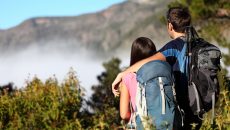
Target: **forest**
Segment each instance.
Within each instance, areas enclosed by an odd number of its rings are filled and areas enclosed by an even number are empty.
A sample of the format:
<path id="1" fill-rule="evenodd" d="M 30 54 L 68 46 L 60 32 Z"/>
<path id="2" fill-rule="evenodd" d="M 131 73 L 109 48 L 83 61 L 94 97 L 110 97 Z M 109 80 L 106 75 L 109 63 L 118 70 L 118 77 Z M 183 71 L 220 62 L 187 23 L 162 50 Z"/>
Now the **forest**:
<path id="1" fill-rule="evenodd" d="M 51 77 L 44 82 L 40 81 L 39 77 L 34 77 L 32 81 L 27 81 L 24 89 L 15 89 L 11 84 L 3 86 L 1 86 L 0 93 L 0 129 L 27 129 L 31 130 L 50 129 L 64 130 L 75 129 L 90 129 L 94 130 L 101 129 L 124 129 L 124 124 L 119 115 L 119 97 L 114 97 L 111 89 L 111 85 L 117 74 L 122 71 L 121 64 L 121 60 L 117 58 L 112 58 L 112 59 L 103 63 L 104 71 L 96 77 L 98 81 L 98 84 L 92 86 L 93 93 L 89 99 L 84 98 L 85 93 L 76 74 L 77 70 L 71 68 L 63 82 L 59 82 L 55 77 Z M 193 23 L 201 37 L 209 41 L 215 41 L 221 47 L 227 49 L 230 53 L 230 43 L 222 33 L 225 28 L 230 25 L 230 2 L 227 0 L 178 0 L 169 4 L 168 7 L 177 6 L 181 6 L 188 7 L 192 15 Z M 210 112 L 206 113 L 201 128 L 203 130 L 209 130 L 213 129 L 224 130 L 230 130 L 230 80 L 227 68 L 230 64 L 230 55 L 223 52 L 222 57 L 223 65 L 218 77 L 221 86 L 220 95 L 215 107 L 215 114 L 214 123 L 211 125 L 211 116 Z M 163 25 L 165 23 L 165 19 L 163 15 L 161 19 Z M 197 124 L 190 124 L 195 126 Z"/>

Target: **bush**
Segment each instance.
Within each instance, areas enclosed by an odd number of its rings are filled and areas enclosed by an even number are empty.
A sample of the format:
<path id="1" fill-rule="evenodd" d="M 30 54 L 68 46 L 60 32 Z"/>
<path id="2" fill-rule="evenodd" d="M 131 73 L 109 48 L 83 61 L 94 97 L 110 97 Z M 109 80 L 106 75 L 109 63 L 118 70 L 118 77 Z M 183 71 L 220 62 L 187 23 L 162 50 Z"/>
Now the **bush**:
<path id="1" fill-rule="evenodd" d="M 50 78 L 44 83 L 36 77 L 31 81 L 27 83 L 26 87 L 20 90 L 16 89 L 13 93 L 9 94 L 5 93 L 0 97 L 0 129 L 45 129 L 80 129 L 81 127 L 80 119 L 78 119 L 79 112 L 82 105 L 82 96 L 80 87 L 77 79 L 73 70 L 71 70 L 68 75 L 68 78 L 60 86 L 55 78 Z"/>

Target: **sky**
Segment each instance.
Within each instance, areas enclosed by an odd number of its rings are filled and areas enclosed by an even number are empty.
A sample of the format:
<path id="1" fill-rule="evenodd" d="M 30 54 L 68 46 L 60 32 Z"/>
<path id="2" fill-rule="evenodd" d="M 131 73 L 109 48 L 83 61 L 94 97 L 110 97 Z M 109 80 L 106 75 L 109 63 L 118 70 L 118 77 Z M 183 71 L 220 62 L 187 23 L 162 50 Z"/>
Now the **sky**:
<path id="1" fill-rule="evenodd" d="M 105 9 L 114 4 L 120 3 L 126 0 L 0 0 L 0 29 L 8 29 L 17 25 L 30 18 L 38 17 L 51 16 L 75 16 L 88 13 L 97 12 Z"/>

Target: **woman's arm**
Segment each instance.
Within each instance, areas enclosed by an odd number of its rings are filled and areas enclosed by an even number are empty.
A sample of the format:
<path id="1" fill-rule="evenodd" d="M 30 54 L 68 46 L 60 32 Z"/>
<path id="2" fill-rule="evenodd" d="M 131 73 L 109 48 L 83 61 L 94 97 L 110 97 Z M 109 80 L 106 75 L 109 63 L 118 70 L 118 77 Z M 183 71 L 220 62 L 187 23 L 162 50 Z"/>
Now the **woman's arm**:
<path id="1" fill-rule="evenodd" d="M 123 82 L 121 82 L 120 85 L 120 114 L 121 118 L 125 120 L 129 120 L 130 116 L 131 116 L 130 107 L 129 102 L 130 104 L 130 98 L 129 93 L 127 88 Z"/>
<path id="2" fill-rule="evenodd" d="M 118 86 L 121 81 L 122 77 L 126 74 L 130 72 L 137 72 L 137 71 L 141 66 L 150 61 L 157 60 L 167 61 L 166 60 L 166 59 L 164 55 L 160 52 L 159 52 L 154 55 L 148 58 L 142 60 L 129 67 L 129 68 L 122 72 L 118 74 L 115 80 L 113 81 L 112 86 L 112 92 L 113 92 L 115 96 L 118 96 L 119 95 Z"/>

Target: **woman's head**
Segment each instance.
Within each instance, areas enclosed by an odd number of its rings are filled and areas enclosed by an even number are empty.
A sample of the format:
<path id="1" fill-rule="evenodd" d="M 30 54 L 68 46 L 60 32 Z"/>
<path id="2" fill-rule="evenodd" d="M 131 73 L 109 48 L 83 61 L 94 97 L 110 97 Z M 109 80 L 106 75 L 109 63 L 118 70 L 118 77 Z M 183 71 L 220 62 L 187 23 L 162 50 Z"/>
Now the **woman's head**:
<path id="1" fill-rule="evenodd" d="M 136 39 L 133 43 L 131 49 L 131 53 L 130 66 L 141 60 L 151 56 L 156 53 L 156 48 L 154 44 L 151 39 L 144 37 L 140 37 Z"/>

